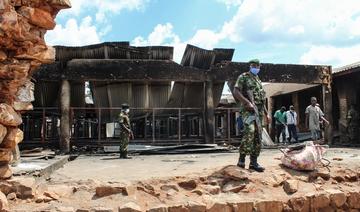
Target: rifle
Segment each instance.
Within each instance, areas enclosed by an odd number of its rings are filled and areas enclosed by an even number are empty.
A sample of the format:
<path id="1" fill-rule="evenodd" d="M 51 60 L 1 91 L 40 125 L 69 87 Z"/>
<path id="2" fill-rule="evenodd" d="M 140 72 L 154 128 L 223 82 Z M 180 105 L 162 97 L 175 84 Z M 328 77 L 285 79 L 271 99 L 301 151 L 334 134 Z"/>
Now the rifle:
<path id="1" fill-rule="evenodd" d="M 258 136 L 261 143 L 262 141 L 262 128 L 261 121 L 259 116 L 259 112 L 257 107 L 254 103 L 254 101 L 253 92 L 249 90 L 248 89 L 247 93 L 249 100 L 253 105 L 254 107 L 255 123 L 258 129 Z"/>
<path id="2" fill-rule="evenodd" d="M 124 124 L 125 123 L 120 123 L 120 130 L 124 132 L 127 132 L 129 135 L 129 139 L 134 139 L 134 135 L 132 130 L 131 129 L 126 127 Z"/>

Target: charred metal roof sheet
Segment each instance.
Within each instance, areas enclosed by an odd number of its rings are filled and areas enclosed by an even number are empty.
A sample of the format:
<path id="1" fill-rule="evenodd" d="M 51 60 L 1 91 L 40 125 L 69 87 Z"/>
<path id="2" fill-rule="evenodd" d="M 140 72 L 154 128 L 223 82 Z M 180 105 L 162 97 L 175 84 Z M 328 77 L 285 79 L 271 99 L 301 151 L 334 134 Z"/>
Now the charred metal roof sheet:
<path id="1" fill-rule="evenodd" d="M 234 53 L 234 49 L 224 49 L 216 48 L 218 49 L 208 50 L 204 49 L 191 45 L 187 45 L 180 65 L 193 67 L 207 70 L 213 65 L 220 63 L 223 61 L 231 61 Z M 175 82 L 167 107 L 187 107 L 202 108 L 204 101 L 204 91 L 203 83 L 191 83 Z M 224 82 L 214 83 L 213 91 L 214 105 L 216 107 L 220 101 L 222 91 L 224 86 Z"/>
<path id="2" fill-rule="evenodd" d="M 195 67 L 201 69 L 208 69 L 213 65 L 221 62 L 222 61 L 231 61 L 234 53 L 234 49 L 224 49 L 216 48 L 218 49 L 208 50 L 204 49 L 188 44 L 186 47 L 181 63 L 181 65 Z"/>
<path id="3" fill-rule="evenodd" d="M 360 61 L 355 63 L 354 63 L 340 67 L 332 69 L 332 72 L 334 77 L 341 76 L 347 74 L 352 73 L 356 71 L 360 71 Z"/>
<path id="4" fill-rule="evenodd" d="M 163 46 L 150 46 L 140 47 L 130 46 L 128 42 L 107 42 L 99 44 L 77 47 L 55 46 L 56 52 L 56 61 L 67 61 L 73 59 L 142 59 L 165 60 L 172 60 L 173 56 L 173 47 Z"/>
<path id="5" fill-rule="evenodd" d="M 75 63 L 81 59 L 85 59 L 104 63 L 101 67 L 111 64 L 112 59 L 143 61 L 150 66 L 154 61 L 170 63 L 174 65 L 170 67 L 179 69 L 179 71 L 189 71 L 208 70 L 213 65 L 225 61 L 231 61 L 234 53 L 234 49 L 218 49 L 208 50 L 189 45 L 186 48 L 181 65 L 171 61 L 173 57 L 173 47 L 159 46 L 154 46 L 138 47 L 130 46 L 129 42 L 105 42 L 107 43 L 78 47 L 74 47 L 56 46 L 56 57 L 57 63 L 51 64 L 54 68 L 54 74 L 65 74 L 62 69 L 66 62 L 71 61 L 68 66 Z M 90 82 L 94 97 L 94 104 L 98 107 L 120 107 L 121 103 L 126 102 L 130 103 L 134 107 L 197 107 L 202 108 L 204 99 L 203 92 L 203 83 L 187 83 L 175 82 L 172 92 L 170 82 L 154 82 L 146 88 L 144 83 L 138 82 L 116 82 L 104 81 L 102 82 Z M 224 83 L 220 81 L 214 84 L 214 100 L 215 104 L 219 103 Z M 84 93 L 82 88 L 71 94 L 73 99 L 79 98 L 84 99 Z M 83 106 L 83 101 L 73 101 L 73 106 Z M 109 116 L 110 120 L 114 114 L 104 111 L 104 116 Z M 82 66 L 86 69 L 85 63 L 81 63 L 82 65 L 74 69 L 76 70 Z M 149 98 L 146 104 L 141 99 Z M 48 101 L 42 105 L 46 106 L 52 102 Z M 193 70 L 185 70 L 185 69 L 193 68 Z M 98 72 L 104 74 L 104 70 Z M 138 96 L 135 99 L 130 96 Z M 150 70 L 147 66 L 146 71 Z M 155 71 L 161 72 L 160 69 Z"/>

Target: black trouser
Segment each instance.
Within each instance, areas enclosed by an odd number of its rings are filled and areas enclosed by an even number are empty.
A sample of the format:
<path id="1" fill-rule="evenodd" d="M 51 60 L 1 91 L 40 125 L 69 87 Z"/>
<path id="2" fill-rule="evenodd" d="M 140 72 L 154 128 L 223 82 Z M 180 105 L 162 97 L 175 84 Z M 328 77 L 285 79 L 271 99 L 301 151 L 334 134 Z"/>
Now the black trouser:
<path id="1" fill-rule="evenodd" d="M 276 134 L 277 142 L 280 142 L 279 137 L 280 139 L 280 135 L 282 135 L 283 141 L 284 142 L 286 142 L 285 138 L 286 140 L 286 138 L 284 125 L 282 124 L 276 124 L 276 130 L 277 136 Z"/>
<path id="2" fill-rule="evenodd" d="M 291 140 L 291 138 L 293 138 L 297 141 L 295 142 L 298 142 L 298 138 L 297 133 L 296 125 L 292 124 L 288 125 L 287 124 L 289 135 L 288 141 L 290 142 Z"/>

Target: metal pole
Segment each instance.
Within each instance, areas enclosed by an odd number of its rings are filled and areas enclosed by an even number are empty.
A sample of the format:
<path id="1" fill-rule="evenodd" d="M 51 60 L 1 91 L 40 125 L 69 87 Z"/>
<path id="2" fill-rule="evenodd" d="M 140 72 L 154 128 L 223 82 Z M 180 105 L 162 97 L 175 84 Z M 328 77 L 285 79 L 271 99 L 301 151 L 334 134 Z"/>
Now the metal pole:
<path id="1" fill-rule="evenodd" d="M 180 145 L 181 143 L 181 123 L 182 125 L 181 116 L 181 110 L 179 107 L 178 112 L 178 141 Z"/>
<path id="2" fill-rule="evenodd" d="M 99 107 L 98 112 L 98 140 L 100 143 L 101 139 L 101 110 Z"/>
<path id="3" fill-rule="evenodd" d="M 155 136 L 155 132 L 156 134 L 155 127 L 156 127 L 155 124 L 156 126 L 155 119 L 155 109 L 151 110 L 153 111 L 152 120 L 152 141 L 153 145 L 155 142 L 156 137 Z"/>
<path id="4" fill-rule="evenodd" d="M 227 112 L 227 130 L 228 142 L 230 143 L 231 139 L 230 136 L 231 138 L 230 133 L 230 117 L 231 113 L 230 115 L 230 110 L 228 107 Z"/>
<path id="5" fill-rule="evenodd" d="M 45 139 L 46 127 L 45 112 L 45 109 L 43 109 L 42 112 L 42 132 L 41 137 L 42 143 L 45 143 Z"/>
<path id="6" fill-rule="evenodd" d="M 70 129 L 70 144 L 71 142 L 71 138 L 75 137 L 74 138 L 76 139 L 78 137 L 77 128 L 77 123 L 73 121 L 74 119 L 74 109 L 72 108 L 70 108 L 70 124 L 71 122 Z M 74 135 L 73 137 L 72 134 L 72 130 L 74 127 Z"/>

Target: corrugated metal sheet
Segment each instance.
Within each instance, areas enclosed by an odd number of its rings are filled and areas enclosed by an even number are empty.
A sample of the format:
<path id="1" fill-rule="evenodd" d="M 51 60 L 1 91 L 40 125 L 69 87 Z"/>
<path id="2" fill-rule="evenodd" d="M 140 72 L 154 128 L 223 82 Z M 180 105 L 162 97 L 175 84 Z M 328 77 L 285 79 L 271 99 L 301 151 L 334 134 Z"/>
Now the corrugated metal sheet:
<path id="1" fill-rule="evenodd" d="M 195 67 L 201 69 L 209 69 L 215 60 L 215 52 L 210 50 L 207 50 L 193 46 L 188 44 L 186 47 L 181 63 L 181 65 Z"/>
<path id="2" fill-rule="evenodd" d="M 57 106 L 59 102 L 60 84 L 55 82 L 37 82 L 36 84 L 35 82 L 35 87 L 34 94 L 35 100 L 33 103 L 34 107 L 55 107 Z"/>
<path id="3" fill-rule="evenodd" d="M 70 103 L 72 107 L 85 107 L 85 86 L 84 82 L 71 82 L 71 103 Z"/>
<path id="4" fill-rule="evenodd" d="M 156 107 L 165 107 L 165 106 L 168 102 L 170 94 L 171 82 L 165 84 L 164 83 L 158 84 L 151 84 L 150 89 L 150 96 L 149 100 L 150 106 L 151 108 Z"/>
<path id="5" fill-rule="evenodd" d="M 132 101 L 131 106 L 134 107 L 144 108 L 148 107 L 149 104 L 147 103 L 148 99 L 149 98 L 145 95 L 148 95 L 148 91 L 147 93 L 146 90 L 147 85 L 145 84 L 133 84 L 132 89 L 132 93 L 133 93 L 132 97 Z"/>
<path id="6" fill-rule="evenodd" d="M 175 82 L 171 92 L 171 82 L 154 82 L 148 85 L 145 83 L 125 83 L 89 82 L 93 93 L 94 103 L 95 107 L 119 107 L 125 102 L 136 108 L 152 107 L 203 107 L 204 100 L 203 87 L 203 83 L 186 83 Z M 109 42 L 100 44 L 80 47 L 72 47 L 56 46 L 56 60 L 61 61 L 67 61 L 73 59 L 102 59 L 106 58 L 113 59 L 138 59 L 145 60 L 149 59 L 156 60 L 172 60 L 173 56 L 173 47 L 159 46 L 135 47 L 129 45 L 129 42 Z M 231 61 L 234 51 L 233 49 L 222 49 L 206 50 L 191 45 L 187 45 L 181 64 L 184 66 L 190 66 L 202 69 L 208 69 L 213 65 L 225 61 Z M 48 86 L 37 82 L 38 92 L 34 94 L 38 96 L 37 102 L 41 101 L 38 105 L 45 106 L 49 106 L 54 103 L 57 98 L 59 91 L 59 84 L 50 83 Z M 72 106 L 81 107 L 85 106 L 85 95 L 83 83 L 72 83 L 73 91 L 71 95 Z M 214 102 L 216 106 L 220 100 L 224 82 L 215 82 L 214 87 Z M 102 122 L 110 121 L 118 114 L 112 112 L 102 111 Z M 39 95 L 40 89 L 44 96 Z"/>
<path id="7" fill-rule="evenodd" d="M 167 60 L 172 60 L 173 56 L 173 47 L 163 46 L 154 46 L 138 47 L 130 46 L 128 42 L 105 42 L 105 43 L 93 45 L 78 47 L 74 47 L 56 46 L 56 61 L 67 61 L 73 59 L 144 59 Z"/>
<path id="8" fill-rule="evenodd" d="M 182 107 L 183 103 L 184 95 L 185 82 L 175 82 L 172 89 L 169 99 L 168 104 L 167 102 L 167 107 L 171 108 Z"/>
<path id="9" fill-rule="evenodd" d="M 144 108 L 147 106 L 146 99 L 149 98 L 149 108 L 164 107 L 169 99 L 171 83 L 169 82 L 165 82 L 153 84 L 148 85 L 148 97 L 145 96 L 147 95 L 146 88 L 146 83 L 142 84 L 135 84 L 123 82 L 113 83 L 110 84 L 102 82 L 91 82 L 91 87 L 93 91 L 94 98 L 94 102 L 96 107 L 120 107 L 124 103 L 128 103 L 131 107 L 138 108 Z M 102 122 L 108 122 L 116 119 L 119 112 L 118 110 L 105 111 L 105 109 L 102 113 Z M 134 111 L 135 116 L 144 114 L 144 111 Z"/>
<path id="10" fill-rule="evenodd" d="M 73 59 L 104 59 L 105 57 L 105 46 L 110 46 L 114 48 L 124 47 L 128 47 L 129 46 L 129 42 L 106 42 L 108 43 L 104 43 L 92 45 L 78 47 L 56 46 L 55 45 L 56 53 L 56 61 L 67 61 Z"/>
<path id="11" fill-rule="evenodd" d="M 60 93 L 60 83 L 52 82 L 39 82 L 35 83 L 35 91 L 34 89 L 35 100 L 33 103 L 34 107 L 55 107 L 59 105 Z M 77 83 L 71 82 L 71 97 L 70 103 L 71 107 L 84 107 L 85 105 L 85 88 L 83 83 Z"/>
<path id="12" fill-rule="evenodd" d="M 215 53 L 215 59 L 213 65 L 220 63 L 223 61 L 231 61 L 234 54 L 234 49 L 215 48 L 213 50 Z"/>
<path id="13" fill-rule="evenodd" d="M 234 49 L 221 49 L 207 50 L 196 47 L 191 45 L 187 45 L 181 63 L 182 65 L 195 67 L 201 69 L 208 69 L 212 66 L 223 61 L 231 61 L 234 53 Z M 193 107 L 202 108 L 204 101 L 204 87 L 203 83 L 189 83 L 175 82 L 168 105 L 168 107 Z M 222 91 L 224 86 L 224 82 L 218 82 L 213 84 L 213 92 L 214 104 L 215 108 L 219 103 L 221 98 Z"/>
<path id="14" fill-rule="evenodd" d="M 163 60 L 172 60 L 173 58 L 173 47 L 159 46 L 148 46 L 146 47 L 137 47 L 137 49 L 147 53 L 149 57 L 148 59 Z"/>

